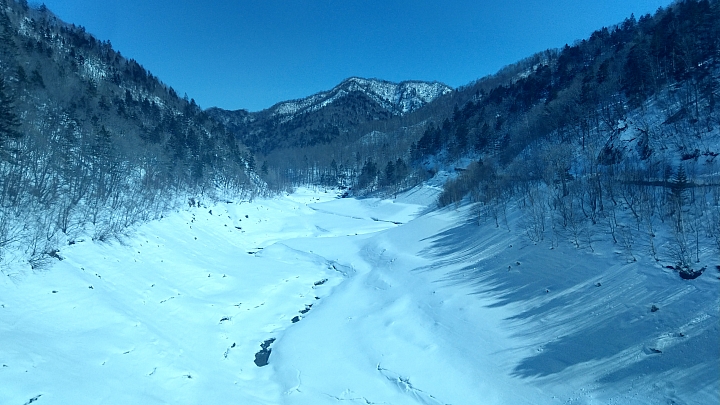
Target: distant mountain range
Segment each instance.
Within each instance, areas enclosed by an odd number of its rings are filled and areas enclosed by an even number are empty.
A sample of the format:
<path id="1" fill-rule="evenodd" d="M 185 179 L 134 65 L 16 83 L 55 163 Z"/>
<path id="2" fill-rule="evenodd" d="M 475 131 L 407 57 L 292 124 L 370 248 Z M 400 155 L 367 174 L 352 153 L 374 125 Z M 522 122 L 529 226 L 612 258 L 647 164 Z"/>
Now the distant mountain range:
<path id="1" fill-rule="evenodd" d="M 343 98 L 349 97 L 356 92 L 360 92 L 386 109 L 396 115 L 401 115 L 413 111 L 434 100 L 441 95 L 451 92 L 453 88 L 438 82 L 406 81 L 399 83 L 394 83 L 382 80 L 353 77 L 344 81 L 329 91 L 321 92 L 306 98 L 279 103 L 269 109 L 273 116 L 279 116 L 286 120 L 294 119 L 299 115 L 319 110 L 335 102 L 341 102 Z"/>
<path id="2" fill-rule="evenodd" d="M 260 112 L 249 112 L 245 110 L 228 111 L 218 108 L 211 108 L 206 111 L 210 116 L 224 124 L 239 137 L 242 142 L 257 152 L 267 153 L 278 147 L 300 147 L 329 142 L 342 132 L 368 122 L 386 120 L 416 111 L 439 97 L 453 92 L 453 88 L 438 82 L 408 81 L 397 83 L 382 80 L 350 77 L 330 90 L 321 92 L 305 98 L 282 102 Z"/>

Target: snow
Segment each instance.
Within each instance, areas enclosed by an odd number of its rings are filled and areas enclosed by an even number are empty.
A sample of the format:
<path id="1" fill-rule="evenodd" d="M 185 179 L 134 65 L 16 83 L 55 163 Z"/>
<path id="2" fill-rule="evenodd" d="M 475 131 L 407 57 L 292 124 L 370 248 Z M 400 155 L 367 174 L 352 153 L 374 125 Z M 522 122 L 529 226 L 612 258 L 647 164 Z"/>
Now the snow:
<path id="1" fill-rule="evenodd" d="M 84 60 L 83 66 L 83 76 L 92 79 L 97 82 L 105 80 L 108 75 L 108 68 L 99 58 L 95 57 L 89 57 Z"/>
<path id="2" fill-rule="evenodd" d="M 121 242 L 101 243 L 87 239 L 60 250 L 63 260 L 40 272 L 14 267 L 0 281 L 0 404 L 134 403 L 156 404 L 336 404 L 341 401 L 353 404 L 595 404 L 718 403 L 720 345 L 718 280 L 715 268 L 694 281 L 681 280 L 676 273 L 645 260 L 626 264 L 612 248 L 598 243 L 594 252 L 575 249 L 569 244 L 534 244 L 521 234 L 478 222 L 469 206 L 440 210 L 431 208 L 439 189 L 424 185 L 393 199 L 336 199 L 336 193 L 302 189 L 290 195 L 250 202 L 214 203 L 174 213 L 142 226 Z M 273 338 L 268 366 L 259 367 L 253 362 L 263 343 Z M 516 211 L 508 221 L 519 221 Z"/>

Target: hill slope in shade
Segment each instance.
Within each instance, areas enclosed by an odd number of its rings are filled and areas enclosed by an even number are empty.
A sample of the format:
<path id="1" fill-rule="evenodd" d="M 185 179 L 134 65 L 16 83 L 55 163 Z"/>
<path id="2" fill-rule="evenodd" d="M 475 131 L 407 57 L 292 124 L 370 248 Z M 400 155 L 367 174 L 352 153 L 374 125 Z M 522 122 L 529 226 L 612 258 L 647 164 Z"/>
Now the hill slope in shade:
<path id="1" fill-rule="evenodd" d="M 276 199 L 217 204 L 178 212 L 143 226 L 122 244 L 81 241 L 58 252 L 63 259 L 43 273 L 18 268 L 0 283 L 0 403 L 200 403 L 295 404 L 380 403 L 404 404 L 715 403 L 718 398 L 718 282 L 715 268 L 693 281 L 683 281 L 673 272 L 644 260 L 627 264 L 609 244 L 588 252 L 566 244 L 532 243 L 523 236 L 491 224 L 480 225 L 467 207 L 434 211 L 425 208 L 437 197 L 437 190 L 426 185 L 393 199 L 335 199 L 333 193 L 303 191 Z M 268 366 L 256 366 L 264 350 Z M 518 221 L 510 212 L 509 224 Z"/>

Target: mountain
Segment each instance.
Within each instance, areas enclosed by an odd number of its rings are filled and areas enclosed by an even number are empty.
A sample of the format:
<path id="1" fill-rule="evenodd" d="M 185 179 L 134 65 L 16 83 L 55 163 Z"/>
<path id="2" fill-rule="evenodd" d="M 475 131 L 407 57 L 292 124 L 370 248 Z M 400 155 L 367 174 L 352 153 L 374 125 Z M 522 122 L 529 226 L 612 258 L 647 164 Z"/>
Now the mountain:
<path id="1" fill-rule="evenodd" d="M 224 127 L 211 120 L 191 99 L 183 98 L 134 60 L 124 57 L 107 42 L 99 40 L 80 27 L 63 22 L 44 6 L 32 7 L 25 1 L 0 0 L 0 257 L 8 251 L 22 252 L 18 256 L 38 265 L 60 246 L 84 234 L 102 240 L 116 236 L 134 224 L 158 216 L 178 203 L 180 194 L 207 195 L 221 189 L 229 192 L 258 190 L 247 151 Z"/>
<path id="2" fill-rule="evenodd" d="M 720 13 L 717 1 L 679 1 L 650 15 L 632 16 L 616 25 L 598 29 L 587 38 L 558 49 L 545 50 L 453 91 L 436 83 L 396 83 L 350 78 L 331 90 L 303 99 L 283 102 L 261 112 L 207 110 L 208 115 L 222 123 L 262 161 L 261 175 L 273 187 L 281 188 L 310 183 L 352 186 L 357 193 L 394 192 L 432 176 L 441 168 L 451 166 L 466 167 L 468 161 L 492 160 L 496 174 L 516 180 L 557 179 L 583 179 L 572 171 L 581 166 L 597 171 L 597 163 L 641 167 L 644 182 L 667 181 L 680 165 L 703 160 L 702 170 L 688 168 L 697 175 L 707 176 L 714 171 L 712 164 L 719 153 L 717 130 L 720 65 Z M 476 192 L 479 179 L 472 179 L 442 200 L 454 202 Z M 557 162 L 556 174 L 548 173 L 544 153 L 568 158 Z M 622 172 L 611 170 L 615 177 Z"/>
<path id="3" fill-rule="evenodd" d="M 360 93 L 394 115 L 402 115 L 416 110 L 440 96 L 451 92 L 452 88 L 438 82 L 405 81 L 400 83 L 394 83 L 382 80 L 351 77 L 329 91 L 321 92 L 307 98 L 279 103 L 269 109 L 270 115 L 274 117 L 280 117 L 282 123 L 295 119 L 300 115 L 305 114 L 322 109 L 333 103 L 341 103 L 355 93 Z"/>
<path id="4" fill-rule="evenodd" d="M 653 211 L 651 218 L 665 223 L 675 211 L 670 204 L 687 204 L 686 188 L 716 186 L 717 176 L 720 57 L 720 8 L 717 1 L 682 1 L 636 20 L 634 16 L 615 26 L 601 28 L 586 39 L 558 49 L 544 51 L 457 90 L 441 84 L 412 81 L 399 83 L 351 77 L 332 89 L 303 99 L 281 102 L 261 112 L 201 110 L 191 98 L 183 98 L 140 65 L 78 27 L 60 21 L 46 7 L 29 7 L 26 2 L 0 0 L 0 71 L 0 170 L 2 174 L 0 245 L 20 243 L 33 257 L 52 254 L 52 246 L 86 232 L 102 240 L 141 220 L 159 215 L 183 195 L 216 195 L 219 189 L 239 193 L 273 192 L 307 184 L 351 187 L 355 194 L 399 192 L 452 167 L 460 174 L 444 183 L 441 205 L 470 200 L 483 206 L 531 200 L 527 193 L 541 186 L 544 206 L 560 210 L 562 226 L 606 223 L 607 207 L 618 207 L 617 183 L 628 187 L 626 195 L 662 195 L 663 213 Z M 659 185 L 667 189 L 639 190 L 629 186 Z M 635 201 L 627 200 L 624 207 L 633 211 Z M 672 220 L 691 227 L 686 217 Z M 544 238 L 541 225 L 533 237 Z"/>
<path id="5" fill-rule="evenodd" d="M 260 112 L 252 113 L 244 110 L 228 111 L 217 108 L 211 108 L 207 110 L 208 115 L 222 123 L 238 136 L 240 140 L 254 151 L 265 154 L 279 148 L 300 147 L 329 143 L 344 133 L 353 132 L 370 124 L 387 121 L 395 117 L 400 117 L 416 111 L 436 99 L 453 91 L 450 87 L 438 82 L 407 81 L 396 83 L 381 80 L 352 77 L 344 81 L 332 89 L 301 99 L 282 102 Z"/>
<path id="6" fill-rule="evenodd" d="M 0 0 L 0 315 L 1 403 L 85 402 L 154 403 L 261 403 L 477 403 L 479 398 L 514 404 L 598 403 L 716 403 L 719 383 L 720 117 L 720 0 L 684 0 L 645 16 L 600 29 L 583 41 L 537 54 L 452 92 L 437 84 L 397 83 L 351 78 L 332 90 L 257 112 L 204 110 L 80 27 L 63 23 L 44 7 L 29 7 L 26 1 Z"/>

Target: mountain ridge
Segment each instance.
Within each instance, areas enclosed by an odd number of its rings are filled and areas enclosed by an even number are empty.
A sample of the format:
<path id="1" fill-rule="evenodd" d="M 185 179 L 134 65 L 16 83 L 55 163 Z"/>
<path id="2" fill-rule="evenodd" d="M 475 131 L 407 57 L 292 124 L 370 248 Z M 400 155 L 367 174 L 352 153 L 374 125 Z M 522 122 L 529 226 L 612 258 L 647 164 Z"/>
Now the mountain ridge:
<path id="1" fill-rule="evenodd" d="M 376 100 L 384 102 L 388 107 L 394 107 L 398 114 L 405 114 L 416 110 L 440 96 L 451 92 L 455 89 L 439 81 L 405 80 L 398 82 L 375 78 L 365 78 L 357 76 L 352 76 L 343 80 L 332 88 L 328 90 L 323 90 L 307 96 L 278 102 L 267 108 L 257 111 L 251 111 L 243 108 L 231 110 L 215 106 L 206 108 L 206 111 L 217 110 L 233 113 L 240 113 L 250 115 L 255 115 L 269 112 L 273 115 L 289 115 L 312 108 L 321 102 L 324 106 L 336 100 L 339 92 L 363 91 L 367 93 L 374 93 Z M 384 95 L 372 89 L 380 86 L 384 87 Z"/>
<path id="2" fill-rule="evenodd" d="M 437 81 L 430 82 L 411 80 L 402 81 L 397 83 L 375 78 L 370 79 L 353 76 L 344 80 L 330 90 L 322 91 L 307 97 L 278 103 L 269 108 L 273 116 L 287 116 L 319 109 L 355 91 L 363 92 L 395 114 L 400 115 L 414 111 L 441 96 L 454 90 L 450 87 Z"/>
<path id="3" fill-rule="evenodd" d="M 280 102 L 267 109 L 257 112 L 250 112 L 244 109 L 229 111 L 214 106 L 205 110 L 208 115 L 224 125 L 255 152 L 266 154 L 278 148 L 304 146 L 329 143 L 343 133 L 347 133 L 371 123 L 383 123 L 395 117 L 403 117 L 418 110 L 445 95 L 453 93 L 454 89 L 442 83 L 411 80 L 396 83 L 384 80 L 349 77 L 331 89 L 302 98 Z"/>

